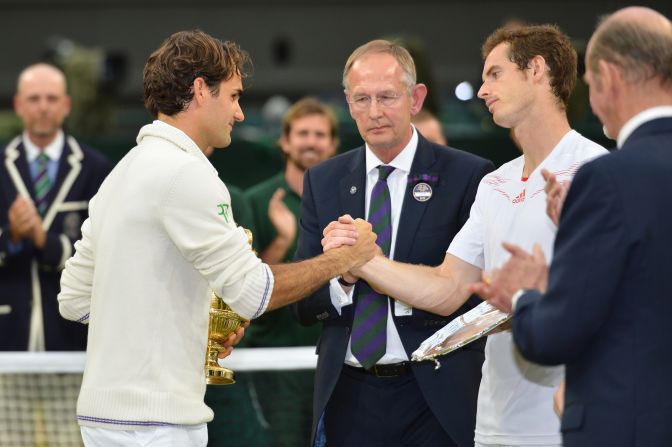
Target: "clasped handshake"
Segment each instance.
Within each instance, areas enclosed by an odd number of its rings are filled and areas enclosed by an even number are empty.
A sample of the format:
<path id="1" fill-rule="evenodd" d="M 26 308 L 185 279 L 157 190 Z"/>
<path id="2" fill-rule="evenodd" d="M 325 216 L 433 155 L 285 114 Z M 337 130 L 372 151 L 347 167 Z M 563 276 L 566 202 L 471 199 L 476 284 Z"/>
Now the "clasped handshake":
<path id="1" fill-rule="evenodd" d="M 323 238 L 321 242 L 325 253 L 329 251 L 340 247 L 349 246 L 356 251 L 357 263 L 347 273 L 342 275 L 343 279 L 349 283 L 355 283 L 361 274 L 359 269 L 376 255 L 383 254 L 381 249 L 376 243 L 377 236 L 373 231 L 370 223 L 362 219 L 353 219 L 350 215 L 346 214 L 338 218 L 338 220 L 330 222 L 323 231 Z"/>

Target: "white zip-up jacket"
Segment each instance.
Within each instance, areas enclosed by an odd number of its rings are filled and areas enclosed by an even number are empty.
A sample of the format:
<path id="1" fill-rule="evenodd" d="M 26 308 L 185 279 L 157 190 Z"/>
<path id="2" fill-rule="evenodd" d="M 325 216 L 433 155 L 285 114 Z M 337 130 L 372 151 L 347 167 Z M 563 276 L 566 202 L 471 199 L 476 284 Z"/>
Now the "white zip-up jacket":
<path id="1" fill-rule="evenodd" d="M 82 226 L 82 239 L 75 244 L 76 253 L 66 264 L 61 280 L 60 311 L 65 318 L 89 323 L 88 344 L 83 381 L 77 405 L 79 424 L 127 430 L 150 426 L 200 424 L 212 419 L 214 413 L 204 404 L 205 380 L 203 370 L 207 339 L 209 299 L 211 288 L 244 318 L 256 318 L 265 311 L 273 288 L 272 271 L 253 254 L 244 231 L 235 225 L 229 194 L 214 168 L 192 140 L 180 130 L 159 120 L 140 129 L 136 146 L 114 168 L 90 203 L 89 217 Z"/>

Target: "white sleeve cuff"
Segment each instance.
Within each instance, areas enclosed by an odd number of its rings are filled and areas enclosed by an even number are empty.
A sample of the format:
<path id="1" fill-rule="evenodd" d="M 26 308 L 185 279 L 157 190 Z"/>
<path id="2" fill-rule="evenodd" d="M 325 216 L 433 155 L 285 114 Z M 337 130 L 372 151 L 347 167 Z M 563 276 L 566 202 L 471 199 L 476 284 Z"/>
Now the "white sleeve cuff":
<path id="1" fill-rule="evenodd" d="M 516 291 L 512 297 L 511 305 L 512 307 L 512 313 L 515 312 L 516 306 L 517 308 L 517 303 L 521 296 L 525 293 L 529 291 L 529 289 L 520 289 Z"/>
<path id="2" fill-rule="evenodd" d="M 329 283 L 330 298 L 333 305 L 341 316 L 341 309 L 346 306 L 353 304 L 353 294 L 354 286 L 350 288 L 347 294 L 343 289 L 343 288 L 336 278 L 332 278 Z"/>
<path id="3" fill-rule="evenodd" d="M 243 318 L 248 319 L 253 319 L 258 317 L 265 312 L 269 304 L 274 284 L 274 277 L 272 272 L 268 265 L 260 262 L 257 267 L 247 273 L 244 278 L 244 282 L 236 297 L 227 296 L 223 294 L 222 298 L 233 310 Z"/>

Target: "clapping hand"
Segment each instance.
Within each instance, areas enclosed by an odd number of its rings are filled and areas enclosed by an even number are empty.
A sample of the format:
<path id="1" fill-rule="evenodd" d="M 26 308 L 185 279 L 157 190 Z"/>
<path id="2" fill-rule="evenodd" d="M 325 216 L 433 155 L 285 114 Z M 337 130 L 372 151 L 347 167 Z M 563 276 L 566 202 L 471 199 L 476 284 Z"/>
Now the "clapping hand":
<path id="1" fill-rule="evenodd" d="M 503 243 L 503 247 L 512 255 L 508 261 L 498 269 L 493 270 L 489 276 L 484 273 L 482 281 L 468 285 L 468 291 L 479 295 L 495 307 L 507 313 L 512 313 L 512 298 L 516 291 L 525 288 L 534 288 L 542 291 L 546 289 L 547 274 L 548 269 L 542 249 L 536 243 L 531 254 L 514 244 Z"/>

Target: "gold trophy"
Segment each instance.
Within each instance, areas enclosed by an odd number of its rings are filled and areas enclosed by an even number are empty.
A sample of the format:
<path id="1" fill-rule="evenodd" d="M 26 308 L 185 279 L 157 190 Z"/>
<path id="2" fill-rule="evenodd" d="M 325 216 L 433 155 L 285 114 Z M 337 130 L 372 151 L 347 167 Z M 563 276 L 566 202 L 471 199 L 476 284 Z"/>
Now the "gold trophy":
<path id="1" fill-rule="evenodd" d="M 235 383 L 234 374 L 232 370 L 220 366 L 218 362 L 218 354 L 225 349 L 223 345 L 231 334 L 237 330 L 245 321 L 243 318 L 236 313 L 226 304 L 222 298 L 218 296 L 213 291 L 210 302 L 208 333 L 208 338 L 205 363 L 205 368 L 206 383 L 212 385 L 227 385 Z M 252 244 L 252 234 L 250 230 L 245 229 L 248 239 L 248 244 Z"/>
<path id="2" fill-rule="evenodd" d="M 230 334 L 236 331 L 245 320 L 233 311 L 222 299 L 213 292 L 210 301 L 208 336 L 208 341 L 206 355 L 205 369 L 206 383 L 214 385 L 226 385 L 235 383 L 233 370 L 219 366 L 218 361 L 218 354 L 225 349 L 223 345 L 228 338 Z"/>

